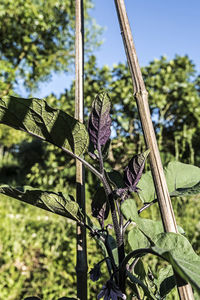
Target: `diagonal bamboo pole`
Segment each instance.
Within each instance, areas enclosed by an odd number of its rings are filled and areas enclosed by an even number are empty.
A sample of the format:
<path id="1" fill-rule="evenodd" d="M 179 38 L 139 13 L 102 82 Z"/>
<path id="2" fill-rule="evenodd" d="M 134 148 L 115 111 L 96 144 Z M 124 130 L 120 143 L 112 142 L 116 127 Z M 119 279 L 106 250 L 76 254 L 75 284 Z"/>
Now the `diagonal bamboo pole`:
<path id="1" fill-rule="evenodd" d="M 76 32 L 75 37 L 75 118 L 82 122 L 84 118 L 84 104 L 83 87 L 84 65 L 84 25 L 83 0 L 76 0 L 75 5 L 75 16 L 76 20 L 75 31 Z M 77 286 L 77 297 L 81 300 L 87 300 L 87 261 L 86 238 L 86 228 L 77 223 L 77 243 L 76 264 Z M 85 172 L 83 164 L 78 160 L 76 160 L 76 198 L 78 203 L 81 208 L 83 213 L 85 213 Z"/>
<path id="2" fill-rule="evenodd" d="M 146 90 L 141 71 L 139 65 L 135 48 L 129 23 L 124 2 L 124 0 L 115 0 L 115 4 L 122 36 L 125 50 L 132 78 L 134 91 L 134 96 L 136 100 L 140 117 L 144 135 L 147 147 L 150 149 L 150 158 L 151 170 L 154 181 L 156 191 L 164 229 L 167 232 L 173 232 L 177 233 L 177 227 L 175 218 L 164 174 L 161 160 L 159 151 L 151 118 L 148 102 L 148 94 Z M 192 300 L 194 299 L 192 290 L 190 285 L 182 281 L 178 275 L 177 281 L 179 296 L 181 300 Z"/>

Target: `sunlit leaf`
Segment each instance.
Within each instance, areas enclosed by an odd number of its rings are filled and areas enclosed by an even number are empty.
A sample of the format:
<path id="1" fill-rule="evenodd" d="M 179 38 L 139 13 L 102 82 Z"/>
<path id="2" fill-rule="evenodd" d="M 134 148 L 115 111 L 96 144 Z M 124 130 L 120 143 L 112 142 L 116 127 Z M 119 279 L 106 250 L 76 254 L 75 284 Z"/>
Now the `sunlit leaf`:
<path id="1" fill-rule="evenodd" d="M 69 218 L 76 221 L 79 221 L 83 219 L 83 216 L 77 203 L 74 201 L 72 196 L 65 194 L 46 191 L 42 191 L 37 189 L 33 189 L 30 187 L 14 188 L 7 186 L 0 186 L 0 193 L 5 195 L 5 196 L 13 198 L 27 203 L 38 207 L 52 212 L 59 215 Z"/>
<path id="2" fill-rule="evenodd" d="M 187 239 L 183 236 L 179 234 L 173 233 L 162 233 L 157 236 L 157 240 L 155 242 L 155 246 L 151 248 L 158 254 L 165 258 L 172 266 L 175 271 L 185 280 L 190 283 L 196 289 L 199 294 L 200 292 L 200 258 L 194 251 L 191 245 Z"/>
<path id="3" fill-rule="evenodd" d="M 41 139 L 49 142 L 60 147 L 62 147 L 74 153 L 79 156 L 87 150 L 88 146 L 88 134 L 86 129 L 84 125 L 69 115 L 64 112 L 60 110 L 51 108 L 46 102 L 47 101 L 31 98 L 33 99 L 28 99 L 18 98 L 10 96 L 8 97 L 0 98 L 0 123 L 7 125 L 19 130 L 22 130 L 37 137 Z"/>
<path id="4" fill-rule="evenodd" d="M 141 248 L 145 248 L 149 247 L 154 243 L 156 238 L 157 238 L 157 235 L 164 232 L 162 221 L 158 221 L 140 217 L 138 213 L 137 207 L 135 201 L 132 199 L 127 199 L 121 206 L 121 210 L 126 219 L 134 222 L 133 228 L 129 231 L 128 236 L 128 240 L 132 250 L 135 250 Z M 184 233 L 184 231 L 179 225 L 178 228 L 179 233 Z"/>
<path id="5" fill-rule="evenodd" d="M 164 170 L 169 191 L 171 196 L 180 196 L 196 194 L 200 193 L 200 168 L 195 166 L 178 162 L 170 162 Z M 140 198 L 143 202 L 149 202 L 153 201 L 156 197 L 156 195 L 153 180 L 150 172 L 143 175 L 138 185 L 139 189 L 138 193 Z"/>
<path id="6" fill-rule="evenodd" d="M 154 245 L 155 246 L 151 246 L 134 250 L 128 254 L 128 259 L 135 257 L 141 257 L 146 254 L 150 253 L 158 256 L 169 262 L 172 266 L 175 272 L 185 281 L 190 283 L 200 296 L 200 258 L 194 251 L 191 245 L 187 239 L 183 236 L 179 234 L 175 233 L 161 233 L 157 235 Z"/>

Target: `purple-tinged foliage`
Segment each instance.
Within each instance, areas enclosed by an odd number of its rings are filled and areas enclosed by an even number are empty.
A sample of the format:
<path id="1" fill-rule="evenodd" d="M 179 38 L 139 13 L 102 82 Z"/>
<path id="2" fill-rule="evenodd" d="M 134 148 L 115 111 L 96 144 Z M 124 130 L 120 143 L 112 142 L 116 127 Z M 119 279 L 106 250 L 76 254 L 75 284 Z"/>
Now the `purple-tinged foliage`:
<path id="1" fill-rule="evenodd" d="M 135 192 L 138 190 L 137 187 L 136 187 L 142 175 L 146 159 L 150 151 L 148 150 L 143 153 L 136 155 L 130 160 L 128 166 L 125 168 L 124 173 L 124 181 L 126 185 L 129 189 L 129 191 Z"/>
<path id="2" fill-rule="evenodd" d="M 120 196 L 120 198 L 122 202 L 127 199 L 128 199 L 129 195 L 129 188 L 127 187 L 123 188 L 120 188 L 116 190 L 115 189 L 115 193 L 119 198 Z"/>
<path id="3" fill-rule="evenodd" d="M 88 127 L 88 131 L 90 140 L 90 143 L 92 143 L 94 147 L 94 149 L 97 149 L 98 145 L 101 146 L 105 145 L 108 140 L 109 140 L 111 132 L 110 126 L 111 126 L 110 108 L 111 106 L 110 98 L 106 92 L 102 92 L 97 95 L 96 96 L 93 102 L 92 106 L 92 110 L 89 117 Z"/>
<path id="4" fill-rule="evenodd" d="M 110 280 L 108 280 L 106 284 L 107 285 L 104 285 L 102 289 L 99 294 L 98 293 L 97 299 L 102 299 L 100 298 L 104 297 L 104 300 L 118 300 L 120 298 L 126 300 L 126 295 L 121 292 L 119 288 L 115 283 L 114 281 Z"/>
<path id="5" fill-rule="evenodd" d="M 90 279 L 95 282 L 96 281 L 100 278 L 102 274 L 101 275 L 100 264 L 96 264 L 91 270 L 89 273 L 90 273 Z"/>
<path id="6" fill-rule="evenodd" d="M 107 219 L 109 212 L 109 205 L 108 205 L 106 196 L 105 191 L 103 187 L 100 187 L 96 192 L 92 200 L 91 206 L 92 214 L 93 217 L 97 218 L 102 228 L 104 227 L 104 220 Z"/>
<path id="7" fill-rule="evenodd" d="M 103 145 L 102 150 L 102 155 L 105 161 L 108 157 L 109 153 L 109 151 L 111 142 L 111 138 L 110 140 L 109 138 L 105 145 Z"/>
<path id="8" fill-rule="evenodd" d="M 94 147 L 94 145 L 90 142 L 92 141 L 89 142 L 88 153 L 89 155 L 92 159 L 97 160 L 99 159 L 98 152 Z"/>
<path id="9" fill-rule="evenodd" d="M 116 189 L 122 188 L 126 187 L 124 183 L 124 181 L 122 175 L 120 174 L 121 173 L 115 170 L 113 170 L 111 171 L 106 173 L 107 177 L 107 178 L 112 186 Z"/>

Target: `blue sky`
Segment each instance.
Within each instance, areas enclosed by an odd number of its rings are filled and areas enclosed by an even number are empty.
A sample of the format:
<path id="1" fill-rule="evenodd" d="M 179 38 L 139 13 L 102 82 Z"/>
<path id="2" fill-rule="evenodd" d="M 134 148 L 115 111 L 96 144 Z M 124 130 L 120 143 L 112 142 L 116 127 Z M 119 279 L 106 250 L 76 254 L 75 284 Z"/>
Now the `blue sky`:
<path id="1" fill-rule="evenodd" d="M 161 0 L 125 0 L 129 19 L 138 56 L 140 65 L 144 66 L 154 59 L 164 55 L 171 59 L 177 54 L 182 55 L 186 54 L 192 59 L 196 66 L 198 73 L 200 68 L 200 0 L 169 0 L 165 1 Z M 105 28 L 102 37 L 104 41 L 103 45 L 95 52 L 99 66 L 107 65 L 111 67 L 120 62 L 126 62 L 123 45 L 120 33 L 118 21 L 114 3 L 114 0 L 94 0 L 95 8 L 91 11 L 91 15 L 95 18 L 97 23 Z M 67 77 L 64 75 L 54 75 L 51 82 L 40 84 L 40 91 L 34 93 L 34 96 L 41 98 L 53 92 L 57 95 L 64 91 L 67 86 L 68 88 L 73 77 L 73 75 Z"/>

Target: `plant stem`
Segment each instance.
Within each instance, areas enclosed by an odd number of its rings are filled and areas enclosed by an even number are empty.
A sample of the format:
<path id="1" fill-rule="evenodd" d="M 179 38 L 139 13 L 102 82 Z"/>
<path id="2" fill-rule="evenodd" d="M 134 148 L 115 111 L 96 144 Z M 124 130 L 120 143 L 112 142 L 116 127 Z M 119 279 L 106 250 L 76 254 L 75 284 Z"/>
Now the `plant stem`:
<path id="1" fill-rule="evenodd" d="M 138 210 L 138 214 L 139 214 L 149 207 L 157 202 L 157 199 L 154 200 L 148 203 L 144 204 L 144 206 Z"/>
<path id="2" fill-rule="evenodd" d="M 128 220 L 123 227 L 123 232 L 125 232 L 126 228 L 130 225 L 132 221 L 130 220 Z"/>
<path id="3" fill-rule="evenodd" d="M 102 176 L 102 181 L 110 206 L 112 219 L 117 242 L 118 254 L 119 264 L 122 262 L 125 256 L 124 244 L 123 233 L 123 228 L 121 231 L 121 227 L 119 224 L 117 216 L 116 210 L 113 193 L 112 189 L 106 178 L 104 170 L 102 153 L 100 144 L 98 142 L 97 149 L 99 156 L 99 158 L 100 172 Z M 119 286 L 123 293 L 125 289 L 125 273 L 119 273 Z M 119 218 L 120 222 L 123 222 L 121 218 L 121 214 L 119 210 Z"/>
<path id="4" fill-rule="evenodd" d="M 124 0 L 115 0 L 115 2 L 117 13 L 125 50 L 133 82 L 134 94 L 137 104 L 147 147 L 150 151 L 150 159 L 151 169 L 154 181 L 158 201 L 164 229 L 167 232 L 178 232 L 175 218 L 169 194 L 163 169 L 159 151 L 158 148 L 154 130 L 148 103 L 148 94 L 146 90 L 141 71 L 139 65 L 131 31 L 125 7 Z M 181 300 L 192 300 L 194 299 L 191 287 L 183 283 L 182 287 L 178 287 L 179 295 Z"/>
<path id="5" fill-rule="evenodd" d="M 121 232 L 117 217 L 116 211 L 113 194 L 112 190 L 107 182 L 106 177 L 104 177 L 103 180 L 103 182 L 105 190 L 110 206 L 111 210 L 111 214 L 117 243 L 118 253 L 119 264 L 124 260 L 125 256 L 124 243 L 123 234 L 121 234 Z M 119 272 L 119 287 L 122 292 L 125 292 L 125 272 Z"/>
<path id="6" fill-rule="evenodd" d="M 130 266 L 129 264 L 128 271 L 132 273 L 134 269 L 140 258 L 138 257 L 139 258 L 135 258 L 133 262 L 132 262 Z"/>
<path id="7" fill-rule="evenodd" d="M 75 83 L 75 117 L 78 121 L 83 123 L 84 114 L 83 87 L 84 61 L 84 27 L 83 4 L 83 0 L 76 0 L 75 5 L 75 15 L 76 19 L 75 30 L 76 31 L 75 38 L 75 76 L 76 74 Z M 77 223 L 77 240 L 76 263 L 77 291 L 77 297 L 81 300 L 87 300 L 87 273 L 88 269 L 87 262 L 87 256 L 86 233 L 86 227 Z M 82 211 L 85 216 L 85 171 L 84 166 L 80 160 L 76 159 L 76 200 L 82 210 Z"/>
<path id="8" fill-rule="evenodd" d="M 149 248 L 140 248 L 142 249 L 137 249 L 129 253 L 124 259 L 119 267 L 119 268 L 121 271 L 126 270 L 126 266 L 127 266 L 129 260 L 134 257 L 134 258 L 138 258 L 144 255 L 145 254 L 153 254 L 158 256 L 162 258 L 162 259 L 164 258 L 160 255 L 159 255 L 151 249 Z"/>

